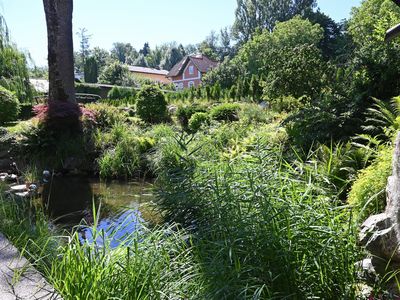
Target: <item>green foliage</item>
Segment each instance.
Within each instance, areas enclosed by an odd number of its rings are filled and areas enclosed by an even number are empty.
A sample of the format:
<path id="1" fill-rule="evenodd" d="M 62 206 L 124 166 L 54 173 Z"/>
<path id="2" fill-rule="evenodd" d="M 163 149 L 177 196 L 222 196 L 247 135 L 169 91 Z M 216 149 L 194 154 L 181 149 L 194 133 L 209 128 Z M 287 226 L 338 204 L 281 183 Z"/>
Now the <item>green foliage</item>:
<path id="1" fill-rule="evenodd" d="M 207 110 L 204 106 L 197 103 L 191 103 L 193 104 L 186 105 L 182 105 L 177 108 L 176 115 L 178 119 L 179 122 L 184 129 L 188 127 L 190 118 L 196 113 L 200 113 L 201 112 L 205 113 Z"/>
<path id="2" fill-rule="evenodd" d="M 330 65 L 325 62 L 319 46 L 324 37 L 323 29 L 317 24 L 312 23 L 299 17 L 295 17 L 285 22 L 277 23 L 273 31 L 266 30 L 255 34 L 250 40 L 241 46 L 237 54 L 233 59 L 225 61 L 206 75 L 204 79 L 207 84 L 212 85 L 220 82 L 222 88 L 230 88 L 234 85 L 236 86 L 235 99 L 239 100 L 248 99 L 255 101 L 260 100 L 263 86 L 263 94 L 264 98 L 272 101 L 276 98 L 291 96 L 298 98 L 305 95 L 310 97 L 317 96 L 326 85 L 331 72 Z"/>
<path id="3" fill-rule="evenodd" d="M 114 86 L 109 92 L 107 96 L 108 99 L 115 100 L 130 99 L 134 99 L 136 94 L 136 90 L 132 88 L 126 88 L 122 87 Z"/>
<path id="4" fill-rule="evenodd" d="M 361 99 L 357 98 L 350 100 L 341 94 L 325 93 L 307 103 L 304 108 L 294 113 L 285 120 L 285 126 L 289 135 L 294 143 L 307 150 L 316 142 L 325 143 L 332 141 L 345 140 L 353 136 L 356 132 L 360 132 L 361 119 L 355 117 L 360 109 L 366 109 L 360 105 Z"/>
<path id="5" fill-rule="evenodd" d="M 26 61 L 26 56 L 20 53 L 17 49 L 10 45 L 0 48 L 0 85 L 9 90 L 15 93 L 18 99 L 22 102 L 29 102 L 32 98 L 33 92 L 29 80 L 29 74 Z"/>
<path id="6" fill-rule="evenodd" d="M 210 117 L 215 120 L 220 121 L 234 121 L 238 120 L 238 113 L 240 108 L 240 104 L 226 103 L 217 106 L 211 109 L 210 113 Z"/>
<path id="7" fill-rule="evenodd" d="M 0 125 L 2 125 L 8 122 L 15 121 L 17 118 L 19 114 L 20 110 L 20 104 L 15 94 L 4 88 L 0 86 Z"/>
<path id="8" fill-rule="evenodd" d="M 312 10 L 316 4 L 315 0 L 298 1 L 288 0 L 273 0 L 265 1 L 257 0 L 253 1 L 245 0 L 238 0 L 238 6 L 235 13 L 236 17 L 233 29 L 234 36 L 241 41 L 244 42 L 248 41 L 258 29 L 272 31 L 274 28 L 277 22 L 286 21 L 297 15 L 304 15 Z"/>
<path id="9" fill-rule="evenodd" d="M 362 86 L 363 91 L 366 91 L 368 96 L 373 96 L 382 99 L 386 99 L 400 94 L 400 84 L 397 79 L 400 73 L 400 63 L 399 40 L 397 39 L 389 43 L 384 43 L 385 32 L 390 28 L 400 22 L 400 8 L 389 0 L 367 0 L 362 2 L 360 6 L 352 11 L 352 15 L 348 23 L 348 32 L 354 44 L 354 50 L 352 63 L 353 71 L 360 72 L 365 72 L 366 76 Z"/>
<path id="10" fill-rule="evenodd" d="M 98 161 L 99 173 L 102 178 L 123 178 L 128 179 L 140 174 L 140 172 L 145 172 L 147 168 L 146 163 L 145 154 L 155 145 L 155 141 L 153 138 L 142 135 L 139 129 L 122 123 L 116 123 L 109 129 L 111 130 L 105 132 L 97 131 L 95 138 L 95 144 L 101 153 Z"/>
<path id="11" fill-rule="evenodd" d="M 369 134 L 384 141 L 389 141 L 395 134 L 400 128 L 400 97 L 396 97 L 389 101 L 384 101 L 374 98 L 373 99 L 374 102 L 372 106 L 367 109 L 366 116 L 365 125 L 362 126 L 363 130 Z"/>
<path id="12" fill-rule="evenodd" d="M 386 195 L 385 191 L 388 178 L 392 172 L 392 167 L 393 147 L 388 147 L 385 149 L 381 150 L 376 159 L 370 166 L 360 172 L 356 181 L 355 181 L 349 194 L 348 200 L 349 204 L 353 206 L 359 222 L 362 222 L 371 215 L 380 213 L 384 210 L 386 203 Z"/>
<path id="13" fill-rule="evenodd" d="M 95 103 L 97 104 L 87 104 L 86 107 L 87 108 L 94 112 L 96 119 L 97 127 L 104 129 L 109 128 L 116 124 L 122 123 L 126 121 L 128 117 L 126 113 L 113 106 L 112 106 L 105 104 L 99 103 Z"/>
<path id="14" fill-rule="evenodd" d="M 193 132 L 197 132 L 201 127 L 203 125 L 209 123 L 210 119 L 209 115 L 207 113 L 201 112 L 196 112 L 198 113 L 194 113 L 191 117 L 188 124 L 189 129 Z"/>
<path id="15" fill-rule="evenodd" d="M 101 88 L 98 86 L 94 84 L 76 83 L 75 84 L 75 88 L 77 93 L 92 94 L 97 95 L 101 95 Z"/>
<path id="16" fill-rule="evenodd" d="M 92 126 L 90 122 L 86 123 L 82 122 L 82 134 L 77 134 L 74 128 L 70 130 L 62 130 L 50 128 L 44 124 L 35 120 L 34 122 L 30 122 L 25 126 L 21 130 L 18 134 L 18 143 L 15 150 L 16 155 L 30 164 L 35 163 L 39 168 L 45 168 L 59 170 L 63 170 L 68 161 L 72 159 L 77 162 L 77 168 L 84 170 L 88 169 L 88 165 L 92 163 L 93 147 L 91 137 Z"/>
<path id="17" fill-rule="evenodd" d="M 258 105 L 256 104 L 247 103 L 241 105 L 241 108 L 239 112 L 239 117 L 240 121 L 246 124 L 262 123 L 266 123 L 269 119 L 270 115 L 270 112 L 268 112 Z"/>
<path id="18" fill-rule="evenodd" d="M 88 57 L 87 59 L 86 57 L 84 68 L 84 73 L 85 79 L 84 77 L 85 82 L 90 83 L 97 83 L 98 77 L 98 67 L 96 59 L 93 57 Z"/>
<path id="19" fill-rule="evenodd" d="M 166 120 L 167 114 L 167 103 L 164 95 L 162 91 L 157 87 L 148 85 L 149 86 L 143 86 L 137 96 L 137 101 L 136 106 L 137 114 L 143 121 L 151 123 L 158 123 Z"/>
<path id="20" fill-rule="evenodd" d="M 20 106 L 20 111 L 18 117 L 18 119 L 22 120 L 26 120 L 32 118 L 33 116 L 33 108 L 32 104 L 26 103 L 21 103 Z"/>
<path id="21" fill-rule="evenodd" d="M 266 78 L 263 92 L 264 98 L 269 100 L 287 96 L 292 96 L 296 98 L 307 96 L 311 97 L 318 96 L 322 89 L 324 84 L 324 78 L 327 67 L 323 61 L 321 52 L 316 45 L 300 45 L 294 48 L 290 47 L 286 47 L 282 48 L 277 51 L 274 59 L 269 66 L 270 69 Z"/>
<path id="22" fill-rule="evenodd" d="M 29 203 L 17 203 L 13 201 L 8 201 L 0 197 L 0 229 L 21 251 L 47 279 L 50 283 L 64 299 L 165 299 L 194 297 L 199 298 L 204 298 L 205 286 L 200 267 L 196 260 L 196 255 L 191 246 L 191 241 L 186 242 L 188 233 L 174 226 L 149 229 L 144 226 L 138 231 L 130 233 L 125 237 L 127 241 L 116 247 L 111 246 L 111 241 L 118 239 L 115 232 L 106 238 L 98 223 L 98 217 L 102 211 L 94 212 L 95 224 L 84 229 L 91 232 L 93 242 L 82 243 L 81 236 L 77 230 L 72 233 L 55 231 L 41 209 L 37 208 L 34 214 L 27 218 L 26 214 L 29 209 Z M 64 243 L 67 237 L 69 243 Z M 125 226 L 132 226 L 126 222 Z"/>
<path id="23" fill-rule="evenodd" d="M 204 271 L 208 278 L 208 291 L 212 298 L 230 299 L 243 294 L 248 298 L 266 299 L 291 297 L 306 298 L 312 297 L 335 298 L 339 295 L 351 299 L 355 299 L 355 291 L 351 287 L 356 281 L 354 263 L 358 258 L 350 213 L 327 191 L 328 197 L 319 196 L 322 192 L 316 181 L 306 175 L 302 177 L 281 166 L 280 153 L 260 147 L 264 150 L 254 151 L 236 159 L 234 164 L 219 164 L 214 161 L 205 161 L 201 164 L 197 164 L 197 171 L 182 168 L 177 172 L 163 178 L 159 202 L 168 220 L 178 221 L 188 226 L 195 226 L 197 240 L 195 244 Z M 180 151 L 181 161 L 189 161 L 195 154 Z"/>
<path id="24" fill-rule="evenodd" d="M 128 67 L 118 62 L 113 62 L 105 67 L 101 74 L 100 73 L 99 82 L 107 84 L 122 86 L 127 82 L 130 76 L 130 73 Z"/>

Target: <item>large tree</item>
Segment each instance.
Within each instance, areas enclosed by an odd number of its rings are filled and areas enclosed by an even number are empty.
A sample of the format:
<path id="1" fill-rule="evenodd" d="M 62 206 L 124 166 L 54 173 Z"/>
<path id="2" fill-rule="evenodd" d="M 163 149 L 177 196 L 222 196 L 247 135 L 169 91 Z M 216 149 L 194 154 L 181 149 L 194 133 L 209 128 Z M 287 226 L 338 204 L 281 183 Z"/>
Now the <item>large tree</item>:
<path id="1" fill-rule="evenodd" d="M 49 104 L 56 101 L 70 102 L 75 103 L 74 72 L 73 42 L 72 25 L 73 0 L 43 0 L 47 26 L 48 40 L 48 54 L 49 76 Z"/>
<path id="2" fill-rule="evenodd" d="M 296 15 L 304 15 L 316 6 L 316 0 L 237 0 L 236 19 L 233 28 L 233 34 L 239 41 L 244 42 L 248 41 L 253 35 L 257 29 L 266 29 L 272 31 L 277 21 L 285 21 L 290 19 Z"/>

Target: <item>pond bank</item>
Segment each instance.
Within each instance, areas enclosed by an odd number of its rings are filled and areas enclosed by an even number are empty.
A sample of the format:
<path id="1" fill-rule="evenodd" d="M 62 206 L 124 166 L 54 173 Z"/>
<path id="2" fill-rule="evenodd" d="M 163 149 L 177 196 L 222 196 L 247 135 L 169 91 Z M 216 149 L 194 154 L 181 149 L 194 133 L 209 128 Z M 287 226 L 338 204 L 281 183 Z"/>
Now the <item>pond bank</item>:
<path id="1" fill-rule="evenodd" d="M 25 258 L 21 256 L 17 249 L 0 233 L 0 299 L 5 300 L 25 299 L 26 300 L 41 299 L 45 300 L 56 299 L 63 300 L 56 292 L 53 287 L 49 285 L 47 281 L 33 268 Z"/>

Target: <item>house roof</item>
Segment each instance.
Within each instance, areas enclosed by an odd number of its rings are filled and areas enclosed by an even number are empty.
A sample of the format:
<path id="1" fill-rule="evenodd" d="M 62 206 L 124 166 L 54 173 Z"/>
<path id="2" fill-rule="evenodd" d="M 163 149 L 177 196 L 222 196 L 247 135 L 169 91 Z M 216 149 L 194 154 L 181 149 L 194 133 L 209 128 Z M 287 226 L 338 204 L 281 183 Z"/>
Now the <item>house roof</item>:
<path id="1" fill-rule="evenodd" d="M 203 55 L 193 55 L 189 56 L 186 56 L 178 63 L 174 66 L 168 74 L 167 76 L 170 77 L 174 77 L 180 75 L 184 70 L 188 62 L 191 61 L 197 68 L 201 73 L 205 73 L 216 67 L 218 63 L 208 58 L 207 56 Z"/>
<path id="2" fill-rule="evenodd" d="M 138 66 L 128 66 L 129 71 L 137 73 L 142 73 L 151 74 L 162 75 L 167 76 L 168 72 L 169 71 L 163 70 L 158 70 L 158 69 L 142 67 Z"/>

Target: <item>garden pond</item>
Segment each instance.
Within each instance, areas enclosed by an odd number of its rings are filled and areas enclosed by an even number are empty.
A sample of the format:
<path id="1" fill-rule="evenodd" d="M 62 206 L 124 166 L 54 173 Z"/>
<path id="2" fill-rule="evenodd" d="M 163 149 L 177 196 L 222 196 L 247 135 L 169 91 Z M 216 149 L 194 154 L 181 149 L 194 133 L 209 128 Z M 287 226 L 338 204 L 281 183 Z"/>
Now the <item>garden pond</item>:
<path id="1" fill-rule="evenodd" d="M 84 177 L 54 177 L 49 183 L 44 184 L 42 194 L 42 201 L 53 222 L 58 226 L 70 230 L 74 228 L 78 228 L 82 240 L 93 241 L 94 227 L 96 228 L 97 236 L 109 237 L 111 247 L 117 246 L 120 242 L 125 240 L 140 229 L 145 224 L 156 224 L 160 222 L 160 218 L 154 209 L 154 203 L 153 184 L 145 181 L 139 181 L 127 182 L 119 181 L 103 182 L 98 179 L 92 179 Z M 104 239 L 97 237 L 95 242 L 101 245 Z"/>

